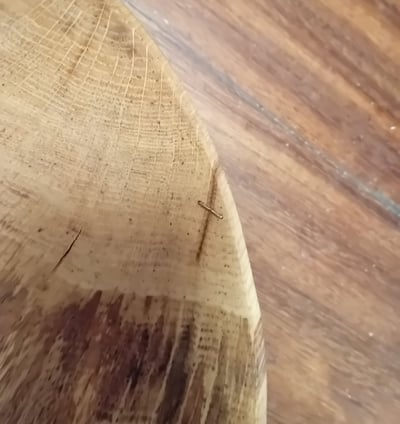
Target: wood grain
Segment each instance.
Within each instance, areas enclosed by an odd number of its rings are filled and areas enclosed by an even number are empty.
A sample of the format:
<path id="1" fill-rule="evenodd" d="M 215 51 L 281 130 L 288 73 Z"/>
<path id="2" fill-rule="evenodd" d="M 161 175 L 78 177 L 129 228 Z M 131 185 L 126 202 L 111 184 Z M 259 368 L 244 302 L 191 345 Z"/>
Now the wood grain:
<path id="1" fill-rule="evenodd" d="M 185 84 L 214 140 L 231 183 L 244 228 L 261 304 L 268 350 L 269 384 L 268 423 L 273 424 L 359 424 L 397 424 L 400 411 L 400 45 L 400 4 L 395 0 L 357 0 L 349 2 L 330 0 L 275 0 L 195 1 L 127 0 L 150 30 Z"/>
<path id="2" fill-rule="evenodd" d="M 259 304 L 236 207 L 214 149 L 189 100 L 164 57 L 132 13 L 119 0 L 21 0 L 0 2 L 0 423 L 4 424 L 211 423 L 266 423 L 266 389 L 265 352 Z"/>

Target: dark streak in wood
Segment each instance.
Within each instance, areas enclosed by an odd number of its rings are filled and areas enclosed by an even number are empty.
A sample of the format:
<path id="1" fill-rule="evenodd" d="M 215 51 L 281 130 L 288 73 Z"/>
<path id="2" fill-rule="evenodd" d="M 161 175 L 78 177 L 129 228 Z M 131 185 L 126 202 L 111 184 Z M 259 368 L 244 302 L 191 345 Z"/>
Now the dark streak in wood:
<path id="1" fill-rule="evenodd" d="M 217 182 L 219 166 L 215 166 L 211 174 L 210 184 L 207 199 L 207 205 L 211 208 L 213 208 L 217 189 Z M 197 250 L 196 257 L 196 261 L 199 262 L 201 258 L 206 237 L 211 217 L 210 211 L 206 211 L 205 215 L 205 219 L 201 230 L 200 231 L 201 236 L 199 245 Z"/>
<path id="2" fill-rule="evenodd" d="M 157 422 L 160 424 L 172 424 L 178 421 L 179 412 L 182 405 L 182 401 L 184 397 L 188 380 L 189 370 L 186 368 L 190 365 L 187 362 L 189 358 L 189 352 L 191 339 L 193 335 L 193 323 L 190 323 L 182 330 L 170 369 L 166 380 L 165 395 L 160 405 L 157 415 Z"/>
<path id="3" fill-rule="evenodd" d="M 60 258 L 52 270 L 52 273 L 54 273 L 60 266 L 69 254 L 77 241 L 81 234 L 82 230 L 79 230 L 79 231 L 67 249 Z"/>
<path id="4" fill-rule="evenodd" d="M 228 411 L 226 410 L 227 406 L 226 402 L 224 400 L 224 391 L 226 387 L 225 384 L 227 376 L 228 367 L 227 360 L 227 346 L 225 337 L 223 336 L 220 341 L 220 342 L 217 366 L 217 374 L 214 382 L 212 396 L 212 400 L 209 408 L 207 417 L 206 422 L 215 423 L 220 423 L 222 418 L 226 415 Z"/>
<path id="5" fill-rule="evenodd" d="M 246 322 L 232 314 L 223 317 L 222 334 L 209 329 L 210 340 L 222 338 L 219 354 L 210 357 L 218 368 L 215 388 L 212 392 L 203 390 L 206 383 L 211 377 L 209 364 L 202 360 L 208 349 L 215 349 L 214 342 L 200 348 L 198 342 L 200 328 L 194 317 L 194 311 L 200 311 L 198 304 L 186 302 L 179 307 L 179 303 L 155 297 L 150 301 L 133 296 L 95 291 L 84 296 L 74 293 L 66 304 L 59 305 L 45 314 L 38 308 L 21 320 L 12 319 L 13 328 L 18 325 L 18 337 L 12 340 L 14 349 L 10 350 L 4 337 L 0 337 L 0 352 L 4 357 L 4 384 L 15 379 L 19 382 L 10 392 L 10 401 L 0 405 L 0 418 L 5 423 L 20 422 L 28 412 L 30 419 L 45 423 L 58 422 L 108 422 L 118 418 L 120 422 L 135 422 L 147 414 L 147 419 L 156 411 L 155 422 L 162 424 L 185 423 L 201 424 L 206 414 L 222 423 L 228 415 L 227 406 L 232 396 L 252 402 L 253 398 L 247 394 L 258 394 L 259 381 L 265 377 L 254 367 L 258 341 L 253 341 Z M 218 308 L 203 306 L 201 310 L 204 317 L 222 317 Z M 16 356 L 25 362 L 26 373 L 21 377 L 19 365 L 9 361 Z M 243 352 L 239 355 L 235 352 L 235 344 L 228 345 L 232 332 L 236 334 L 238 345 Z M 5 294 L 1 311 L 15 304 L 15 299 Z M 253 411 L 251 405 L 243 405 L 241 410 L 251 418 Z M 153 322 L 145 314 L 143 305 L 147 302 Z M 85 403 L 84 415 L 78 419 L 81 403 Z M 226 379 L 231 381 L 229 393 L 224 391 Z M 126 305 L 130 314 L 135 310 L 135 316 L 126 316 Z M 21 292 L 21 302 L 26 298 L 26 293 Z M 183 315 L 179 315 L 179 309 L 185 309 Z M 80 403 L 76 403 L 78 392 Z M 27 342 L 32 349 L 26 349 Z M 206 403 L 210 408 L 205 411 Z"/>
<path id="6" fill-rule="evenodd" d="M 82 305 L 76 304 L 72 304 L 67 307 L 60 316 L 60 319 L 53 322 L 53 328 L 55 332 L 61 336 L 63 343 L 61 350 L 61 355 L 60 362 L 64 373 L 69 374 L 76 368 L 79 360 L 87 348 L 88 342 L 88 335 L 99 306 L 102 295 L 102 291 L 96 291 L 93 295 L 87 302 Z"/>
<path id="7" fill-rule="evenodd" d="M 201 363 L 196 367 L 188 393 L 184 409 L 182 416 L 182 423 L 201 423 L 201 416 L 203 408 L 203 399 L 205 395 L 204 382 L 204 365 L 205 364 Z"/>
<path id="8" fill-rule="evenodd" d="M 26 193 L 24 193 L 17 189 L 13 187 L 9 186 L 8 187 L 9 191 L 16 195 L 16 196 L 20 198 L 27 199 L 29 198 L 29 195 Z"/>

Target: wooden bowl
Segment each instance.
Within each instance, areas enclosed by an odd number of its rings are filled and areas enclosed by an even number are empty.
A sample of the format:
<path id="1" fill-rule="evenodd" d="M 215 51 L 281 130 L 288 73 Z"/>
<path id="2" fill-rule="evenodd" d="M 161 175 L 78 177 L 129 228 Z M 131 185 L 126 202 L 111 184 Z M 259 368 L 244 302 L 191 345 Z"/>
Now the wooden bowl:
<path id="1" fill-rule="evenodd" d="M 129 11 L 116 1 L 72 0 L 2 0 L 0 7 L 0 62 L 1 66 L 0 143 L 0 423 L 266 423 L 266 387 L 264 350 L 259 308 L 247 254 L 234 202 L 210 141 L 162 54 Z"/>

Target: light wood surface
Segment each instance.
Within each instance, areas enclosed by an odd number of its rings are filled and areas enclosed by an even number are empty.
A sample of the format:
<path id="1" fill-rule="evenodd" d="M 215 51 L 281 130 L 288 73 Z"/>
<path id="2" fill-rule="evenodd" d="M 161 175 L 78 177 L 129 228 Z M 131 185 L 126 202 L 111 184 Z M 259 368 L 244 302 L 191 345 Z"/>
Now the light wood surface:
<path id="1" fill-rule="evenodd" d="M 0 2 L 0 422 L 5 424 L 54 423 L 266 423 L 266 385 L 263 335 L 260 323 L 260 311 L 241 229 L 232 197 L 212 146 L 189 101 L 158 49 L 126 7 L 116 0 L 25 0 L 12 2 L 7 0 Z"/>
<path id="2" fill-rule="evenodd" d="M 242 222 L 261 304 L 268 354 L 268 424 L 397 424 L 400 416 L 400 28 L 400 3 L 396 0 L 128 0 L 131 6 L 156 38 L 187 88 L 214 141 L 232 188 Z"/>

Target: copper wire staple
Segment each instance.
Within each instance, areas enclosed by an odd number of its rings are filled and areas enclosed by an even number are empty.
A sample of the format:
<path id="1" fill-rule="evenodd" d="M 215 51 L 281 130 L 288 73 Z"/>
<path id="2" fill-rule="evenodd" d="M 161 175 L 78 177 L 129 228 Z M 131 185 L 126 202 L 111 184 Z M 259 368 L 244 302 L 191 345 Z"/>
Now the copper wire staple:
<path id="1" fill-rule="evenodd" d="M 223 220 L 223 215 L 220 214 L 216 211 L 210 207 L 205 204 L 205 203 L 200 200 L 198 201 L 198 205 L 199 205 L 211 213 L 219 219 Z"/>

